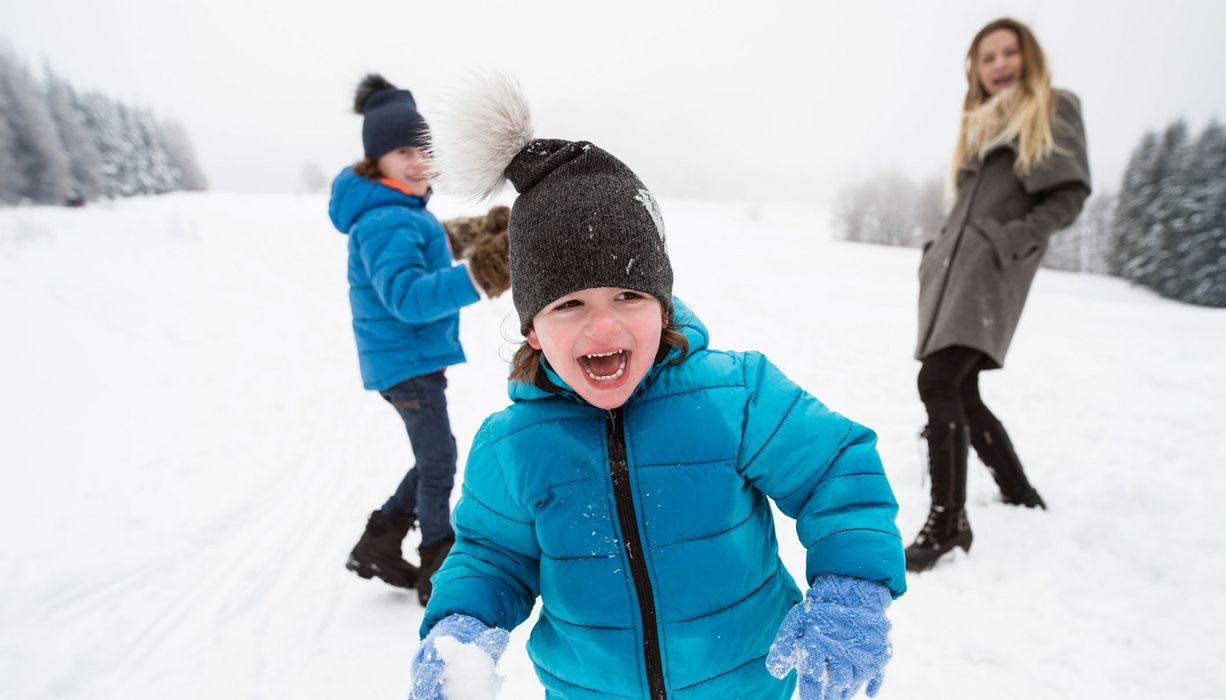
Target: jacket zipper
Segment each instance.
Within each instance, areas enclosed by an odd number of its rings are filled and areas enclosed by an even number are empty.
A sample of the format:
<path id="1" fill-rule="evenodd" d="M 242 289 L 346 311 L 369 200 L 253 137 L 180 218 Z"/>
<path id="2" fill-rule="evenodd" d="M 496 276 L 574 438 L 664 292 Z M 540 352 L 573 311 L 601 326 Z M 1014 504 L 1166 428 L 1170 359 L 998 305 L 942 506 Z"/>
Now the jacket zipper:
<path id="1" fill-rule="evenodd" d="M 983 173 L 983 163 L 976 174 L 975 179 L 962 221 L 958 229 L 958 237 L 950 254 L 949 260 L 944 272 L 938 297 L 937 305 L 933 312 L 932 319 L 923 343 L 922 350 L 926 350 L 928 345 L 935 330 L 941 309 L 944 303 L 944 299 L 949 277 L 952 272 L 955 259 L 965 234 L 965 230 Z"/>
<path id="2" fill-rule="evenodd" d="M 653 593 L 645 562 L 642 556 L 643 548 L 641 542 L 628 473 L 628 464 L 622 418 L 622 408 L 606 410 L 606 431 L 608 444 L 609 462 L 620 528 L 629 566 L 639 605 L 643 629 L 643 646 L 649 693 L 651 700 L 664 700 L 666 696 Z"/>

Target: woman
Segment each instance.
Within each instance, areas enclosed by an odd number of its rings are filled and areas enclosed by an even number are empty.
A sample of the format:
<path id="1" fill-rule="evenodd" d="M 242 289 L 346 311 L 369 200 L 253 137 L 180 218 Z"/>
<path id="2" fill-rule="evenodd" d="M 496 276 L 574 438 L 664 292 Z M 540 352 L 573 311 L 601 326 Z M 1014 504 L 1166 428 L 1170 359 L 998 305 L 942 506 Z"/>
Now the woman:
<path id="1" fill-rule="evenodd" d="M 922 572 L 956 546 L 969 552 L 972 536 L 965 510 L 967 459 L 971 444 L 992 473 L 1007 504 L 1046 508 L 1044 501 L 1029 482 L 1005 430 L 978 395 L 978 372 L 1001 368 L 1050 234 L 1069 225 L 1078 215 L 1091 189 L 1079 100 L 1069 92 L 1053 90 L 1043 52 L 1031 31 L 1021 23 L 1004 17 L 988 24 L 975 35 L 967 55 L 967 92 L 950 177 L 955 204 L 936 238 L 926 242 L 919 270 L 920 284 L 917 356 L 922 362 L 917 385 L 929 419 L 925 434 L 928 446 L 932 504 L 928 519 L 913 544 L 906 549 L 907 569 Z"/>

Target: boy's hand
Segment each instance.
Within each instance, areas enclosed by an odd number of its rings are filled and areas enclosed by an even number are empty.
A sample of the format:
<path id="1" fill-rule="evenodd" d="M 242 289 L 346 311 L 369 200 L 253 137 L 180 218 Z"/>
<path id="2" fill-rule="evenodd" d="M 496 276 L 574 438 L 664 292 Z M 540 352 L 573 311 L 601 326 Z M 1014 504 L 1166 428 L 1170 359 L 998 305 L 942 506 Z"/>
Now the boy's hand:
<path id="1" fill-rule="evenodd" d="M 466 256 L 473 278 L 489 298 L 496 297 L 508 290 L 511 284 L 509 267 L 507 234 L 505 230 L 500 233 L 483 239 L 468 249 Z"/>
<path id="2" fill-rule="evenodd" d="M 883 584 L 845 576 L 823 575 L 817 578 L 802 602 L 793 607 L 784 620 L 766 659 L 767 670 L 777 678 L 783 678 L 796 667 L 801 700 L 845 700 L 854 696 L 865 683 L 870 697 L 876 694 L 883 680 L 884 667 L 890 659 L 891 651 L 888 636 L 891 626 L 884 613 L 891 601 L 891 594 Z"/>
<path id="3" fill-rule="evenodd" d="M 490 656 L 495 665 L 508 644 L 508 631 L 498 628 L 491 628 L 474 618 L 464 615 L 452 614 L 439 621 L 422 642 L 412 662 L 412 678 L 413 686 L 408 700 L 441 700 L 446 662 L 440 657 L 436 648 L 436 640 L 442 637 L 450 637 L 464 644 L 474 644 Z"/>
<path id="4" fill-rule="evenodd" d="M 459 217 L 443 221 L 443 225 L 446 231 L 454 260 L 459 260 L 465 257 L 469 249 L 483 240 L 507 231 L 510 209 L 504 205 L 492 207 L 486 215 L 474 217 Z"/>

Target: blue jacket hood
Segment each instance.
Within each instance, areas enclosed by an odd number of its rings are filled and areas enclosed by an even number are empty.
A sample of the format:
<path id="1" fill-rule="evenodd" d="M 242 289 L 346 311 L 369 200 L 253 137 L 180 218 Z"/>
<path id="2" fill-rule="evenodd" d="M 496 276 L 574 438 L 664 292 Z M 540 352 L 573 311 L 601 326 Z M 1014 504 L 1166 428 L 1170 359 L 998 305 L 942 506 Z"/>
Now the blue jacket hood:
<path id="1" fill-rule="evenodd" d="M 336 229 L 341 233 L 347 235 L 355 222 L 366 212 L 379 207 L 393 205 L 408 206 L 418 208 L 425 208 L 429 195 L 419 197 L 406 194 L 376 181 L 370 180 L 357 174 L 351 166 L 347 166 L 337 176 L 332 183 L 329 207 L 329 216 Z"/>
<path id="2" fill-rule="evenodd" d="M 709 340 L 709 333 L 704 323 L 675 295 L 672 300 L 676 325 L 689 343 L 687 354 L 691 354 L 707 347 Z M 556 394 L 528 383 L 513 380 L 508 383 L 508 395 L 512 401 L 520 401 L 547 398 Z M 631 395 L 631 399 L 650 383 L 661 370 L 681 354 L 681 349 L 671 348 L 664 358 L 654 364 Z M 578 402 L 583 402 L 576 392 L 563 381 L 549 366 L 541 355 L 541 367 L 549 381 L 561 389 L 560 394 Z"/>

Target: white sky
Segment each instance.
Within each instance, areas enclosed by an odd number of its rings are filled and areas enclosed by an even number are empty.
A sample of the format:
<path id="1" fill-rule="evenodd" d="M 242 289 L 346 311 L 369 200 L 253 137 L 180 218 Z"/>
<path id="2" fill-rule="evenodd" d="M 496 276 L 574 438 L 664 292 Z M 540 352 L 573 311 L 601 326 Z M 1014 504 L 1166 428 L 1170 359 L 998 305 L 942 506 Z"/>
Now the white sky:
<path id="1" fill-rule="evenodd" d="M 891 167 L 917 177 L 945 170 L 963 91 L 962 58 L 975 30 L 1002 13 L 1029 23 L 1047 50 L 1056 85 L 1072 89 L 1082 97 L 1097 188 L 1116 190 L 1124 163 L 1141 134 L 1183 115 L 1197 131 L 1213 116 L 1226 119 L 1226 63 L 1218 54 L 1226 22 L 1226 3 L 1207 0 L 1136 2 L 1037 0 L 1018 2 L 955 0 L 930 8 L 914 2 L 755 2 L 676 2 L 628 0 L 581 8 L 579 3 L 536 0 L 330 3 L 325 8 L 287 0 L 121 0 L 117 2 L 0 0 L 0 36 L 36 69 L 44 60 L 79 88 L 96 89 L 184 122 L 214 190 L 294 191 L 305 161 L 315 162 L 329 175 L 361 155 L 360 118 L 349 111 L 353 89 L 365 71 L 376 71 L 413 91 L 425 116 L 449 87 L 475 69 L 496 67 L 518 77 L 532 105 L 538 136 L 591 140 L 624 160 L 658 193 L 673 196 L 748 199 L 805 199 L 827 197 L 847 180 Z"/>

